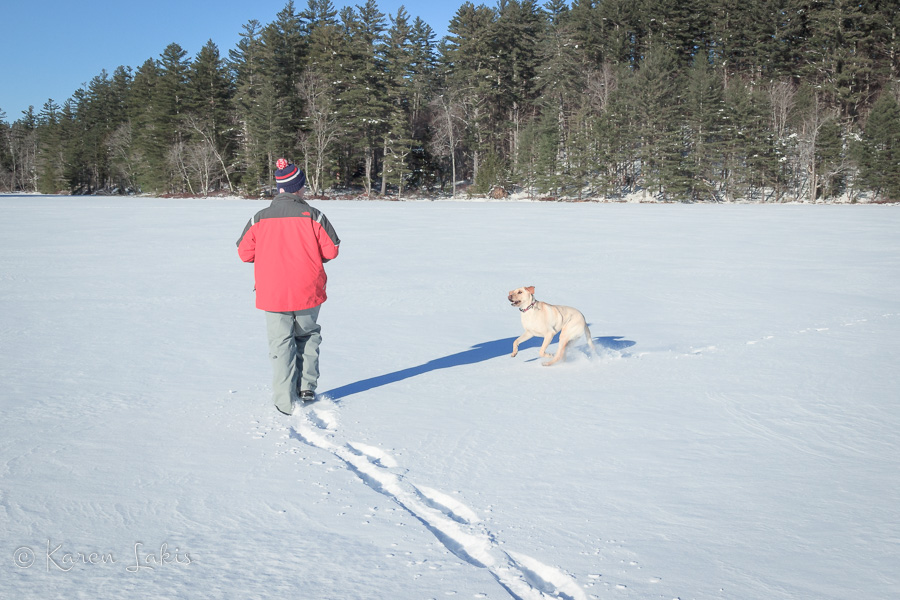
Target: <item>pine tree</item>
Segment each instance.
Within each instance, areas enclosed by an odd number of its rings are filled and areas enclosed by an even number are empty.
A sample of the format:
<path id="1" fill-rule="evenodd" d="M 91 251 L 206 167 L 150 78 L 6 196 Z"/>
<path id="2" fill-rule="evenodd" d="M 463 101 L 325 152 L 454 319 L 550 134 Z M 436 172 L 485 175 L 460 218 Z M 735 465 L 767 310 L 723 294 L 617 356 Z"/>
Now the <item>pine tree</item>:
<path id="1" fill-rule="evenodd" d="M 573 141 L 570 145 L 571 163 L 582 185 L 586 182 L 597 193 L 605 194 L 613 193 L 613 188 L 618 182 L 618 167 L 615 157 L 615 150 L 623 141 L 618 130 L 614 126 L 614 115 L 615 99 L 620 80 L 630 72 L 626 67 L 616 66 L 607 60 L 596 68 L 590 69 L 586 74 L 584 92 L 580 97 L 577 112 L 571 121 L 574 132 Z"/>
<path id="2" fill-rule="evenodd" d="M 863 136 L 859 144 L 858 155 L 860 179 L 881 198 L 896 201 L 900 200 L 900 104 L 891 91 L 885 91 L 874 104 L 866 122 Z"/>
<path id="3" fill-rule="evenodd" d="M 127 121 L 127 105 L 130 74 L 124 67 L 118 67 L 112 80 L 105 70 L 91 80 L 88 85 L 75 93 L 70 104 L 71 116 L 65 127 L 66 135 L 58 137 L 56 141 L 66 148 L 65 155 L 68 166 L 66 176 L 71 188 L 80 192 L 91 192 L 102 189 L 116 189 L 120 184 L 113 175 L 111 160 L 109 156 L 109 140 L 122 123 Z M 58 121 L 48 122 L 41 126 L 56 130 L 54 138 L 64 130 Z M 49 185 L 58 186 L 58 174 L 47 174 L 50 178 Z"/>
<path id="4" fill-rule="evenodd" d="M 413 137 L 417 141 L 410 160 L 410 165 L 414 186 L 434 185 L 433 161 L 429 151 L 430 139 L 428 105 L 434 93 L 436 81 L 435 77 L 436 69 L 435 36 L 433 29 L 420 18 L 416 17 L 413 22 L 410 34 L 410 70 L 409 85 L 410 119 Z"/>
<path id="5" fill-rule="evenodd" d="M 697 54 L 704 54 L 706 48 L 705 39 L 711 28 L 713 17 L 713 8 L 710 0 L 693 0 L 689 2 L 650 2 L 656 20 L 657 36 L 655 42 L 661 43 L 671 51 L 681 65 L 685 66 L 691 64 Z"/>
<path id="6" fill-rule="evenodd" d="M 545 113 L 532 123 L 524 137 L 528 144 L 525 148 L 529 148 L 530 152 L 523 153 L 523 158 L 529 162 L 531 167 L 532 177 L 536 191 L 540 193 L 548 193 L 553 197 L 557 197 L 563 194 L 564 183 L 559 168 L 559 159 L 561 144 L 560 138 L 559 121 L 556 115 Z"/>
<path id="7" fill-rule="evenodd" d="M 111 79 L 105 70 L 91 80 L 88 85 L 78 97 L 75 121 L 81 131 L 76 142 L 82 147 L 80 154 L 82 162 L 80 166 L 84 178 L 78 186 L 89 191 L 102 189 L 107 190 L 119 189 L 120 183 L 113 175 L 113 160 L 109 155 L 109 141 L 114 132 L 128 119 L 127 106 L 130 81 L 130 73 L 125 67 L 118 67 Z"/>
<path id="8" fill-rule="evenodd" d="M 263 143 L 265 150 L 269 184 L 274 184 L 275 161 L 282 156 L 290 158 L 295 148 L 304 108 L 297 90 L 297 86 L 307 65 L 309 49 L 309 35 L 304 36 L 304 30 L 310 26 L 303 23 L 306 13 L 297 15 L 293 0 L 288 0 L 285 6 L 276 16 L 276 20 L 263 28 L 261 36 L 263 47 L 264 80 L 262 84 L 262 103 L 260 107 L 261 119 L 264 123 L 262 132 L 265 137 Z M 310 6 L 316 1 L 310 0 Z"/>
<path id="9" fill-rule="evenodd" d="M 900 7 L 897 0 L 876 0 L 878 1 L 864 3 L 870 10 L 872 29 L 872 54 L 880 58 L 880 65 L 875 69 L 883 72 L 878 74 L 884 79 L 891 81 L 897 81 L 900 77 Z"/>
<path id="10" fill-rule="evenodd" d="M 50 98 L 43 106 L 38 116 L 38 155 L 36 165 L 38 180 L 38 191 L 47 194 L 53 194 L 65 189 L 66 184 L 63 169 L 65 158 L 63 147 L 62 131 L 60 125 L 61 107 Z"/>
<path id="11" fill-rule="evenodd" d="M 637 24 L 638 20 L 636 3 L 632 0 L 602 0 L 597 9 L 597 17 L 601 25 L 600 42 L 603 58 L 613 63 L 633 66 L 641 59 L 641 33 Z"/>
<path id="12" fill-rule="evenodd" d="M 779 156 L 775 151 L 769 117 L 770 108 L 763 92 L 740 81 L 731 81 L 725 91 L 725 124 L 722 135 L 723 173 L 721 178 L 725 195 L 729 200 L 740 199 L 753 199 L 767 188 L 774 188 L 774 180 L 779 170 Z"/>
<path id="13" fill-rule="evenodd" d="M 245 24 L 236 48 L 229 51 L 228 64 L 234 84 L 233 108 L 235 113 L 236 123 L 238 174 L 237 179 L 245 190 L 255 195 L 268 186 L 269 171 L 266 141 L 270 139 L 272 118 L 274 114 L 274 99 L 265 92 L 271 89 L 271 83 L 265 74 L 264 53 L 261 24 L 254 19 Z"/>
<path id="14" fill-rule="evenodd" d="M 350 63 L 352 51 L 348 46 L 345 32 L 337 20 L 338 12 L 330 0 L 308 0 L 307 8 L 300 15 L 303 22 L 303 30 L 305 34 L 307 54 L 306 61 L 309 72 L 314 73 L 317 80 L 328 89 L 327 95 L 340 98 L 341 93 L 350 83 L 346 66 Z M 304 151 L 304 160 L 308 162 L 313 159 L 317 162 L 326 160 L 322 167 L 327 175 L 327 183 L 323 178 L 322 185 L 330 185 L 334 179 L 335 157 L 309 156 Z M 301 138 L 308 138 L 312 133 L 305 124 L 303 130 L 300 134 Z M 302 145 L 307 148 L 312 147 L 305 141 Z M 310 110 L 304 109 L 304 114 L 309 114 Z"/>
<path id="15" fill-rule="evenodd" d="M 165 48 L 158 62 L 159 72 L 153 95 L 153 105 L 150 118 L 156 133 L 156 145 L 154 154 L 150 157 L 157 177 L 163 175 L 163 186 L 155 185 L 154 189 L 178 192 L 193 192 L 191 182 L 187 176 L 184 161 L 184 143 L 185 119 L 189 109 L 187 86 L 190 63 L 185 50 L 175 42 Z"/>
<path id="16" fill-rule="evenodd" d="M 112 100 L 112 109 L 114 112 L 111 116 L 113 122 L 118 124 L 129 120 L 129 107 L 128 102 L 133 79 L 132 71 L 131 67 L 119 66 L 114 71 L 111 79 L 109 92 Z"/>
<path id="17" fill-rule="evenodd" d="M 573 15 L 563 2 L 547 3 L 547 22 L 544 33 L 540 41 L 539 68 L 538 72 L 540 99 L 534 103 L 540 107 L 543 131 L 549 132 L 549 117 L 558 120 L 549 146 L 557 144 L 557 153 L 548 169 L 552 168 L 557 174 L 556 182 L 560 187 L 560 193 L 565 193 L 563 188 L 575 186 L 580 190 L 584 186 L 583 167 L 578 167 L 573 171 L 573 164 L 585 164 L 581 155 L 590 141 L 582 135 L 576 142 L 577 133 L 586 126 L 587 113 L 581 110 L 584 103 L 584 91 L 588 84 L 587 80 L 594 70 L 585 68 L 585 61 L 577 50 L 579 45 L 575 36 L 576 28 Z"/>
<path id="18" fill-rule="evenodd" d="M 14 183 L 17 189 L 28 191 L 37 191 L 37 185 L 35 163 L 38 150 L 37 121 L 33 106 L 29 106 L 27 110 L 22 112 L 22 117 L 12 124 L 11 139 L 11 151 L 15 160 L 13 169 Z"/>
<path id="19" fill-rule="evenodd" d="M 345 138 L 341 142 L 345 159 L 343 169 L 345 185 L 357 170 L 361 170 L 363 183 L 367 196 L 371 197 L 377 166 L 376 160 L 383 146 L 381 140 L 385 130 L 389 105 L 385 89 L 383 48 L 386 25 L 385 15 L 379 11 L 374 0 L 367 0 L 365 5 L 358 7 L 359 12 L 348 9 L 342 13 L 346 52 L 345 73 L 345 83 L 339 91 L 338 111 L 341 121 L 345 123 Z"/>
<path id="20" fill-rule="evenodd" d="M 709 32 L 702 37 L 704 53 L 712 59 L 715 66 L 724 70 L 724 83 L 726 87 L 731 79 L 741 77 L 754 82 L 778 79 L 790 73 L 802 60 L 795 41 L 804 37 L 807 25 L 803 12 L 791 8 L 790 3 L 795 0 L 710 0 L 710 19 Z"/>
<path id="21" fill-rule="evenodd" d="M 573 0 L 569 15 L 569 19 L 572 28 L 571 36 L 575 43 L 575 50 L 582 64 L 582 71 L 597 69 L 603 62 L 609 59 L 605 52 L 604 43 L 604 25 L 600 10 L 600 6 L 605 3 L 599 0 Z"/>
<path id="22" fill-rule="evenodd" d="M 593 115 L 591 102 L 582 102 L 569 117 L 568 122 L 567 170 L 567 184 L 574 188 L 580 200 L 588 187 L 595 188 L 599 169 L 602 167 L 600 145 L 598 138 L 598 128 L 599 120 Z"/>
<path id="23" fill-rule="evenodd" d="M 165 184 L 165 167 L 164 160 L 166 143 L 162 137 L 159 125 L 154 119 L 155 107 L 157 102 L 156 91 L 160 74 L 157 64 L 154 60 L 148 59 L 136 70 L 128 98 L 129 115 L 132 126 L 132 143 L 138 165 L 135 175 L 135 183 L 138 191 L 150 191 L 163 189 Z"/>
<path id="24" fill-rule="evenodd" d="M 683 143 L 679 130 L 680 126 L 679 107 L 684 102 L 680 91 L 685 88 L 679 80 L 679 69 L 677 55 L 667 47 L 661 46 L 648 54 L 626 88 L 628 95 L 629 109 L 636 119 L 636 129 L 640 142 L 640 176 L 646 192 L 664 193 L 667 181 L 673 184 L 676 171 L 680 168 Z"/>
<path id="25" fill-rule="evenodd" d="M 316 72 L 323 74 L 332 82 L 338 81 L 343 75 L 340 68 L 344 51 L 344 39 L 336 17 L 338 13 L 330 0 L 308 0 L 307 9 L 301 13 L 307 38 L 308 65 L 314 68 Z"/>
<path id="26" fill-rule="evenodd" d="M 724 96 L 720 78 L 705 57 L 696 56 L 688 75 L 685 104 L 685 115 L 690 132 L 689 155 L 683 167 L 689 179 L 684 188 L 684 193 L 693 200 L 708 200 L 717 198 L 716 182 L 721 171 L 721 143 L 724 124 Z"/>
<path id="27" fill-rule="evenodd" d="M 228 188 L 232 189 L 229 172 L 229 165 L 233 142 L 232 113 L 231 107 L 233 92 L 233 85 L 224 62 L 221 58 L 217 47 L 210 39 L 200 51 L 191 65 L 187 89 L 189 112 L 187 124 L 192 145 L 198 156 L 207 157 L 211 155 L 215 160 L 214 165 L 202 165 L 211 169 L 209 185 L 218 185 L 223 178 Z"/>
<path id="28" fill-rule="evenodd" d="M 477 7 L 469 1 L 460 7 L 448 26 L 448 33 L 441 48 L 442 78 L 448 96 L 458 95 L 460 105 L 465 109 L 463 134 L 461 145 L 472 162 L 468 170 L 473 178 L 477 177 L 479 162 L 489 148 L 495 130 L 491 103 L 497 79 L 495 47 L 496 42 L 493 36 L 493 24 L 497 16 L 493 10 L 482 5 Z"/>
<path id="29" fill-rule="evenodd" d="M 836 0 L 832 2 L 824 2 L 795 0 L 805 17 L 802 45 L 802 55 L 805 60 L 801 73 L 808 84 L 820 86 L 825 93 L 829 105 L 838 106 L 843 117 L 856 116 L 863 101 L 867 100 L 873 68 L 873 58 L 864 50 L 871 45 L 869 39 L 868 20 L 863 4 L 849 0 Z"/>
<path id="30" fill-rule="evenodd" d="M 106 144 L 106 140 L 118 124 L 113 121 L 113 115 L 118 111 L 110 92 L 111 83 L 105 70 L 90 81 L 76 108 L 81 131 L 81 137 L 84 183 L 87 190 L 92 191 L 107 188 L 109 180 L 109 164 Z"/>
<path id="31" fill-rule="evenodd" d="M 391 16 L 391 26 L 388 31 L 385 46 L 385 88 L 389 104 L 387 116 L 387 127 L 384 137 L 384 160 L 381 193 L 385 194 L 388 183 L 396 184 L 401 195 L 404 187 L 404 182 L 410 171 L 406 163 L 416 142 L 412 138 L 412 127 L 410 111 L 410 101 L 412 94 L 410 83 L 414 65 L 411 32 L 407 14 L 404 8 L 400 7 L 396 15 Z"/>
<path id="32" fill-rule="evenodd" d="M 226 142 L 225 137 L 231 125 L 230 120 L 233 85 L 225 64 L 221 57 L 217 46 L 210 39 L 198 53 L 191 65 L 187 87 L 188 107 L 199 125 L 210 134 L 218 147 Z"/>
<path id="33" fill-rule="evenodd" d="M 498 5 L 498 16 L 492 27 L 494 44 L 496 83 L 491 91 L 490 109 L 498 126 L 496 141 L 505 140 L 505 144 L 496 144 L 490 150 L 499 155 L 504 154 L 509 156 L 511 161 L 515 162 L 519 147 L 518 135 L 524 122 L 531 120 L 536 113 L 539 89 L 559 91 L 565 89 L 558 80 L 567 77 L 563 72 L 568 63 L 559 60 L 560 52 L 564 56 L 571 55 L 572 48 L 561 49 L 550 45 L 542 46 L 546 19 L 534 0 L 502 0 Z M 563 0 L 553 0 L 561 3 L 557 8 L 560 15 L 567 9 Z M 563 24 L 559 24 L 558 29 L 562 37 Z M 559 95 L 553 94 L 554 101 L 560 99 Z M 548 63 L 546 59 L 548 55 L 554 59 Z M 568 43 L 568 38 L 559 45 Z M 539 70 L 541 65 L 546 65 L 544 69 Z"/>
<path id="34" fill-rule="evenodd" d="M 172 141 L 180 140 L 182 136 L 184 115 L 190 110 L 189 94 L 187 86 L 191 64 L 186 51 L 175 42 L 166 47 L 159 59 L 159 78 L 156 88 L 156 92 L 154 117 L 165 137 Z"/>

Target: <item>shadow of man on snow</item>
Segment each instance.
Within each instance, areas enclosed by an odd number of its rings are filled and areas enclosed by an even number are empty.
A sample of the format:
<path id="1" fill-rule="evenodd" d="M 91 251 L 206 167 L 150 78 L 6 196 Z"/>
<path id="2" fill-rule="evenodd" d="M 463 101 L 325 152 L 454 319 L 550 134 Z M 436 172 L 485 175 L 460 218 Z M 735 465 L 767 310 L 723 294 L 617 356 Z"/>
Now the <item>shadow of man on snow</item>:
<path id="1" fill-rule="evenodd" d="M 511 354 L 513 343 L 517 337 L 510 337 L 477 344 L 468 350 L 432 360 L 420 365 L 350 383 L 322 393 L 322 395 L 336 401 L 345 397 L 397 382 L 433 371 L 477 363 Z M 593 338 L 595 346 L 617 351 L 633 346 L 636 342 L 624 339 L 620 336 Z M 521 344 L 519 350 L 541 346 L 542 338 L 533 338 Z"/>

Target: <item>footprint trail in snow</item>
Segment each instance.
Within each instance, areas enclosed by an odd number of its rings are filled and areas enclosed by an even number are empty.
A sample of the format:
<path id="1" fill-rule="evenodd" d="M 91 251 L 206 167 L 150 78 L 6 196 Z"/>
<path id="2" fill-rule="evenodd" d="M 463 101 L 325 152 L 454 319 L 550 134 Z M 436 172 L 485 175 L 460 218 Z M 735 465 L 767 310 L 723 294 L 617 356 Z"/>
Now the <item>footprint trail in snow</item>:
<path id="1" fill-rule="evenodd" d="M 390 454 L 375 446 L 356 442 L 333 442 L 337 428 L 337 410 L 333 402 L 324 397 L 314 405 L 297 410 L 293 417 L 295 422 L 291 429 L 291 437 L 313 447 L 329 452 L 342 461 L 369 487 L 393 500 L 424 525 L 444 547 L 460 559 L 475 567 L 487 569 L 501 586 L 513 597 L 519 600 L 533 600 L 551 598 L 562 598 L 570 600 L 587 600 L 587 596 L 577 582 L 564 572 L 525 555 L 503 550 L 491 532 L 487 531 L 474 511 L 455 498 L 438 490 L 414 484 L 405 474 L 398 473 L 398 463 Z"/>

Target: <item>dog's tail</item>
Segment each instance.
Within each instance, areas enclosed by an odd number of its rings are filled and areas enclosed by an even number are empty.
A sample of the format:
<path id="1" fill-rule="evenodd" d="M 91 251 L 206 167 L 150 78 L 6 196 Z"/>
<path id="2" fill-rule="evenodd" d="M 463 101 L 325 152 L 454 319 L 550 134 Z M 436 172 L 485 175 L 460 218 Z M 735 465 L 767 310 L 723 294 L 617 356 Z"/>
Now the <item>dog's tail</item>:
<path id="1" fill-rule="evenodd" d="M 587 324 L 585 324 L 584 330 L 584 334 L 587 340 L 589 346 L 594 356 L 598 355 L 596 348 L 593 341 L 591 333 Z"/>

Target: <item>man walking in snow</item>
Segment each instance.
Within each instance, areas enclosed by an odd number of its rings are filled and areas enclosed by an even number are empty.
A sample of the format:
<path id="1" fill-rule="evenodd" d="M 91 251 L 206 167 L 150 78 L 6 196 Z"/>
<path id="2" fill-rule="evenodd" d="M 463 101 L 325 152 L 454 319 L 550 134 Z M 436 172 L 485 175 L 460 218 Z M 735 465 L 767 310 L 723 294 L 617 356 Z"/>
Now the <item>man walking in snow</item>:
<path id="1" fill-rule="evenodd" d="M 256 288 L 256 307 L 266 312 L 269 352 L 273 367 L 273 401 L 280 412 L 290 415 L 296 401 L 314 402 L 319 372 L 319 348 L 321 341 L 321 329 L 317 322 L 320 306 L 326 299 L 326 275 L 323 264 L 338 256 L 340 241 L 332 225 L 323 213 L 307 204 L 303 198 L 306 176 L 298 167 L 281 158 L 277 161 L 275 177 L 279 193 L 268 207 L 256 213 L 246 226 L 237 244 L 239 256 L 245 262 L 253 263 Z"/>

